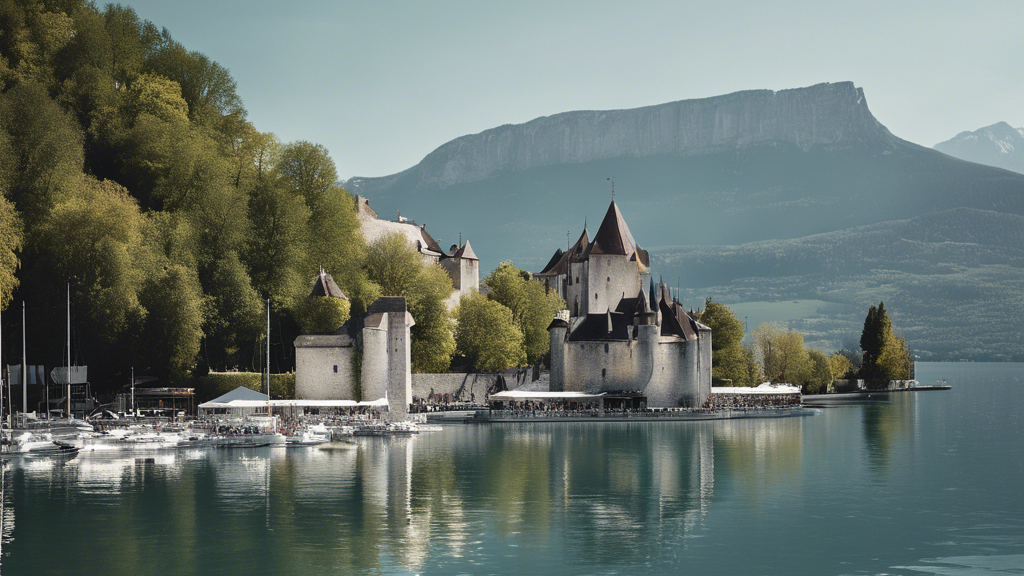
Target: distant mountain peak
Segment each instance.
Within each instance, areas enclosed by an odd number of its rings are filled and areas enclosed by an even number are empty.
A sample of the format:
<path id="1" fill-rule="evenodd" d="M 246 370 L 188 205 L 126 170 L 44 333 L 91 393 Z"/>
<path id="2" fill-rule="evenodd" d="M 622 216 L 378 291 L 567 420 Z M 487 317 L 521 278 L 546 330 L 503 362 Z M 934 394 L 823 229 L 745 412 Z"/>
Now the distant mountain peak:
<path id="1" fill-rule="evenodd" d="M 760 144 L 788 144 L 807 150 L 816 146 L 843 147 L 890 141 L 895 138 L 870 113 L 863 90 L 849 81 L 785 90 L 751 90 L 707 98 L 678 101 L 632 109 L 571 111 L 542 117 L 520 124 L 508 124 L 455 139 L 430 152 L 419 164 L 399 174 L 376 179 L 353 178 L 345 184 L 354 191 L 373 181 L 384 185 L 400 177 L 406 186 L 443 189 L 452 186 L 486 179 L 496 174 L 563 164 L 577 164 L 616 158 L 636 158 L 666 155 L 689 156 Z"/>
<path id="2" fill-rule="evenodd" d="M 1006 122 L 1001 121 L 974 131 L 963 131 L 950 140 L 934 145 L 936 150 L 964 160 L 1024 173 L 1024 128 L 1014 128 Z"/>

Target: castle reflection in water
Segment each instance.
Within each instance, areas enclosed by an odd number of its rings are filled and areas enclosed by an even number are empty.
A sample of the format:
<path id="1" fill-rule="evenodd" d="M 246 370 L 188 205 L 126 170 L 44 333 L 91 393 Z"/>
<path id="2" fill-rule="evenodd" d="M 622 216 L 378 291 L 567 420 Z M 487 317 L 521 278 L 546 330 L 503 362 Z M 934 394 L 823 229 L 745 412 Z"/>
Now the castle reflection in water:
<path id="1" fill-rule="evenodd" d="M 498 545 L 558 543 L 595 562 L 620 561 L 623 549 L 640 551 L 669 537 L 685 548 L 715 506 L 716 470 L 727 478 L 729 489 L 754 499 L 777 483 L 799 476 L 803 418 L 699 423 L 573 424 L 512 424 L 504 426 L 456 426 L 410 438 L 367 438 L 331 449 L 260 449 L 161 452 L 113 458 L 80 456 L 67 460 L 36 460 L 10 464 L 5 472 L 4 567 L 23 555 L 44 554 L 49 541 L 74 542 L 83 549 L 101 547 L 107 551 L 89 560 L 110 573 L 160 571 L 159 558 L 174 557 L 177 566 L 214 571 L 279 568 L 285 571 L 360 570 L 388 565 L 416 571 L 431 557 L 431 565 L 471 559 Z"/>

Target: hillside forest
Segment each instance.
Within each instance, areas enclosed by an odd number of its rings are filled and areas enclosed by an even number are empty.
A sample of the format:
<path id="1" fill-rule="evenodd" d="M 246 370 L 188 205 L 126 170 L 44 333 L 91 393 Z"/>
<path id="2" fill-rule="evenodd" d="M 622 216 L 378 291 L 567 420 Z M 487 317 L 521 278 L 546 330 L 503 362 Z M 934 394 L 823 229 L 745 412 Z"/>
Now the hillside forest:
<path id="1" fill-rule="evenodd" d="M 351 310 L 334 310 L 337 321 L 359 312 L 383 292 L 366 271 L 367 248 L 360 234 L 352 197 L 338 185 L 335 167 L 323 146 L 303 141 L 285 143 L 251 124 L 233 78 L 223 66 L 175 41 L 169 31 L 139 18 L 132 8 L 77 1 L 3 1 L 0 5 L 0 291 L 5 343 L 21 341 L 21 301 L 25 303 L 29 364 L 63 365 L 66 293 L 70 293 L 74 363 L 89 364 L 92 382 L 126 381 L 130 368 L 172 384 L 213 369 L 260 370 L 266 303 L 271 311 L 271 371 L 287 371 L 293 367 L 292 341 L 302 328 L 314 327 L 322 310 L 305 299 L 320 267 L 329 272 L 349 298 Z M 451 293 L 451 283 L 434 272 L 416 285 L 438 293 L 410 305 L 435 306 Z M 19 363 L 21 358 L 8 343 L 4 363 Z M 426 368 L 448 368 L 444 357 Z M 418 330 L 432 328 L 426 319 Z"/>

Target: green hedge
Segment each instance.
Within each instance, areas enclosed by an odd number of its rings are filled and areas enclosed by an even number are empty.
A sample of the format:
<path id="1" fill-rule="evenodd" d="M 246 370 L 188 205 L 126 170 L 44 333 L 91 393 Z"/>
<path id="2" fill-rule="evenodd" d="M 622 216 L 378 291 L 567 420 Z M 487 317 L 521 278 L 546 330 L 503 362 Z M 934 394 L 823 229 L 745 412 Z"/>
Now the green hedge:
<path id="1" fill-rule="evenodd" d="M 261 373 L 243 372 L 212 372 L 207 375 L 195 378 L 196 397 L 198 403 L 209 401 L 235 389 L 239 386 L 243 386 L 259 392 L 264 392 L 262 384 L 262 377 Z M 271 399 L 295 399 L 295 376 L 293 372 L 285 374 L 271 374 Z"/>

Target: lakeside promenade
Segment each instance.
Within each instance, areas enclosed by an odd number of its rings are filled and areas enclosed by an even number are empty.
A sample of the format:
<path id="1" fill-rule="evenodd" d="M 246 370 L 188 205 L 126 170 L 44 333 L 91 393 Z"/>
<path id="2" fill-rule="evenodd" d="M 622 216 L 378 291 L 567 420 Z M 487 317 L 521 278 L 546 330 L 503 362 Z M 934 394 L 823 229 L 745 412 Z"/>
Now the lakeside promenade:
<path id="1" fill-rule="evenodd" d="M 468 423 L 509 423 L 532 422 L 637 422 L 692 421 L 725 420 L 751 418 L 780 418 L 809 416 L 818 413 L 813 408 L 799 407 L 710 410 L 692 410 L 598 411 L 574 412 L 570 411 L 516 410 L 480 410 L 474 412 L 463 420 Z"/>

